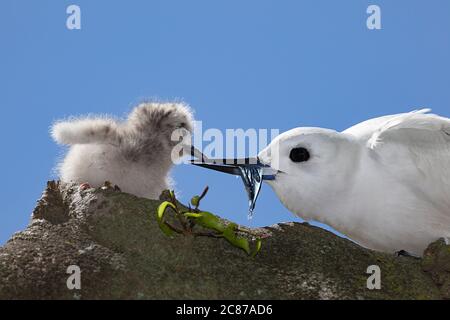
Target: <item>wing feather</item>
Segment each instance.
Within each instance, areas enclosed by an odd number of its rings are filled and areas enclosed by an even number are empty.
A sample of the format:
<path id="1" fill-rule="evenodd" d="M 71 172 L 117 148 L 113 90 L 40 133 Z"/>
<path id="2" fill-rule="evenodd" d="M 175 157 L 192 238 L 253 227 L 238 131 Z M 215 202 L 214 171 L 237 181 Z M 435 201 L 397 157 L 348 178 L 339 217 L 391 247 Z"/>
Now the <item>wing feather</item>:
<path id="1" fill-rule="evenodd" d="M 409 187 L 415 190 L 417 196 L 425 197 L 435 205 L 443 206 L 450 210 L 450 119 L 427 113 L 429 109 L 424 109 L 391 117 L 376 130 L 367 141 L 367 146 L 374 159 L 387 170 L 392 178 L 402 182 Z"/>

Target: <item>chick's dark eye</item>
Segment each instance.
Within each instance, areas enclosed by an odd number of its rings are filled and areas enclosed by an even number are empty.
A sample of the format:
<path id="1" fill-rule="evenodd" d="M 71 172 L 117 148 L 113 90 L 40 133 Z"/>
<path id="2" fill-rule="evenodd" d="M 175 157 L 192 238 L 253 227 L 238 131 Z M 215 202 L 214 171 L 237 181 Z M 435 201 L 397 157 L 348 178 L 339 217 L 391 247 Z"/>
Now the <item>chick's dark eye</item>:
<path id="1" fill-rule="evenodd" d="M 293 148 L 290 152 L 290 156 L 289 154 L 290 159 L 294 162 L 302 162 L 307 161 L 310 157 L 310 155 L 307 149 L 302 147 L 297 147 L 299 148 Z"/>

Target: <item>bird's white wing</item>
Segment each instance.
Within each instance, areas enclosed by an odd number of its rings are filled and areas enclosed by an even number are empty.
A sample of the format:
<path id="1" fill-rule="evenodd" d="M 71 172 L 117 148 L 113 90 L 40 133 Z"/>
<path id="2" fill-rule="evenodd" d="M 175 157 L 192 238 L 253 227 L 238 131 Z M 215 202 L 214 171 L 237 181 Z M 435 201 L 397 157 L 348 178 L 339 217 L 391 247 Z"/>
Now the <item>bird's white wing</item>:
<path id="1" fill-rule="evenodd" d="M 391 122 L 394 118 L 399 119 L 403 118 L 412 113 L 404 113 L 400 114 L 388 115 L 370 119 L 359 123 L 343 131 L 343 133 L 350 134 L 356 138 L 366 140 L 370 139 L 375 132 L 380 131 L 386 124 Z M 429 109 L 423 109 L 421 110 L 411 112 L 413 113 L 425 113 L 429 111 Z"/>
<path id="2" fill-rule="evenodd" d="M 390 136 L 396 138 L 394 136 L 402 133 L 396 130 L 406 129 L 426 130 L 429 132 L 422 132 L 421 134 L 423 138 L 427 138 L 431 134 L 439 134 L 441 130 L 445 130 L 446 126 L 448 130 L 450 120 L 445 118 L 440 117 L 431 114 L 427 114 L 431 109 L 423 109 L 391 116 L 384 121 L 379 128 L 376 129 L 372 134 L 368 142 L 368 146 L 372 149 L 374 149 L 376 145 L 383 137 L 383 136 L 388 137 Z"/>
<path id="3" fill-rule="evenodd" d="M 402 182 L 412 188 L 419 194 L 426 197 L 436 205 L 443 205 L 450 210 L 450 119 L 431 114 L 426 114 L 429 110 L 425 109 L 404 114 L 397 115 L 389 118 L 371 135 L 367 142 L 367 147 L 375 160 L 395 179 Z"/>

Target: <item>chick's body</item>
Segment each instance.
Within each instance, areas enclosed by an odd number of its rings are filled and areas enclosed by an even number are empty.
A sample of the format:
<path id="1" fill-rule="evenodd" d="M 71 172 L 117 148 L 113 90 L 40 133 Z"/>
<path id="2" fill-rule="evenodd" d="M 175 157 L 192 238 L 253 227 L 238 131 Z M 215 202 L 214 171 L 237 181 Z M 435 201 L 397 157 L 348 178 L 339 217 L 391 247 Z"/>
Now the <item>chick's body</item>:
<path id="1" fill-rule="evenodd" d="M 140 105 L 133 110 L 126 121 L 120 122 L 107 117 L 95 118 L 91 117 L 58 122 L 52 127 L 52 136 L 58 143 L 70 145 L 70 150 L 58 167 L 60 177 L 63 182 L 88 183 L 94 187 L 99 187 L 106 181 L 110 181 L 120 187 L 122 191 L 149 198 L 157 198 L 162 191 L 170 186 L 171 182 L 169 172 L 173 164 L 172 151 L 179 140 L 173 140 L 175 130 L 185 130 L 180 133 L 192 130 L 193 120 L 192 115 L 188 107 L 182 104 L 145 103 Z"/>

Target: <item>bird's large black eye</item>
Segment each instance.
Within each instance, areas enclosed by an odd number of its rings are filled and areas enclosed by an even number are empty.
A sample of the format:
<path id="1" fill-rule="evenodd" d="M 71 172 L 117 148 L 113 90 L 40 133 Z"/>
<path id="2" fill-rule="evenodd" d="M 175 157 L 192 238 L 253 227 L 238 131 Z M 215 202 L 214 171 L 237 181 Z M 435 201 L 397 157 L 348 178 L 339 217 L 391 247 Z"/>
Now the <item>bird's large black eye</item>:
<path id="1" fill-rule="evenodd" d="M 289 154 L 290 159 L 294 162 L 302 162 L 307 161 L 310 157 L 310 155 L 307 149 L 302 147 L 297 147 L 299 148 L 293 148 L 290 152 L 290 156 Z"/>

